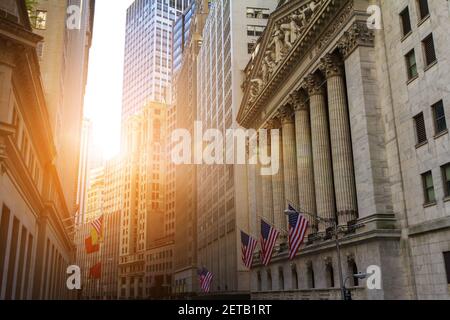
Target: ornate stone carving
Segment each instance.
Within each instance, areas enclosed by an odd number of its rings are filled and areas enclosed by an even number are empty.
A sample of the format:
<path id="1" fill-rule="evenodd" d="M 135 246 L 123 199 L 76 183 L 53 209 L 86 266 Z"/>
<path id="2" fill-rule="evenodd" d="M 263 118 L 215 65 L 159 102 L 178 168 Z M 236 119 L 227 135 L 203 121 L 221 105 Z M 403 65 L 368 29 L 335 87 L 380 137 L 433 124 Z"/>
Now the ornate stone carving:
<path id="1" fill-rule="evenodd" d="M 295 91 L 289 95 L 289 102 L 292 106 L 295 112 L 296 111 L 302 110 L 306 110 L 309 108 L 308 103 L 308 98 L 304 92 L 303 90 L 301 91 Z"/>
<path id="2" fill-rule="evenodd" d="M 343 61 L 337 55 L 333 54 L 328 54 L 323 58 L 321 59 L 321 63 L 319 67 L 319 68 L 326 76 L 328 78 L 342 75 L 343 71 Z"/>
<path id="3" fill-rule="evenodd" d="M 345 59 L 359 46 L 374 47 L 374 32 L 368 28 L 366 22 L 361 21 L 357 21 L 351 26 L 349 30 L 345 32 L 342 38 L 339 42 L 338 47 Z"/>
<path id="4" fill-rule="evenodd" d="M 278 114 L 282 124 L 289 123 L 293 123 L 294 121 L 294 116 L 293 118 L 294 111 L 290 104 L 286 104 L 279 109 Z"/>
<path id="5" fill-rule="evenodd" d="M 307 89 L 309 97 L 310 96 L 316 95 L 320 95 L 324 94 L 324 90 L 321 84 L 320 78 L 316 75 L 315 74 L 311 74 L 305 78 L 305 85 Z"/>

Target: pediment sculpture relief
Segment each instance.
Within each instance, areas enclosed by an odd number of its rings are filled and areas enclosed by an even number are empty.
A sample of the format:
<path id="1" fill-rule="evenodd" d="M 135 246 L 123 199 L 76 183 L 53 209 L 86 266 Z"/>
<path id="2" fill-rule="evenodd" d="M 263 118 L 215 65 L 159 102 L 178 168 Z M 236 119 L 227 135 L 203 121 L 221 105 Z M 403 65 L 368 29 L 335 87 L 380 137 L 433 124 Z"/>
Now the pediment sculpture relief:
<path id="1" fill-rule="evenodd" d="M 249 96 L 249 104 L 254 103 L 261 92 L 269 81 L 271 76 L 282 62 L 302 34 L 320 6 L 323 0 L 314 0 L 292 12 L 286 17 L 281 18 L 274 24 L 273 29 L 267 42 L 267 46 L 263 53 L 260 64 L 256 73 L 250 81 Z"/>

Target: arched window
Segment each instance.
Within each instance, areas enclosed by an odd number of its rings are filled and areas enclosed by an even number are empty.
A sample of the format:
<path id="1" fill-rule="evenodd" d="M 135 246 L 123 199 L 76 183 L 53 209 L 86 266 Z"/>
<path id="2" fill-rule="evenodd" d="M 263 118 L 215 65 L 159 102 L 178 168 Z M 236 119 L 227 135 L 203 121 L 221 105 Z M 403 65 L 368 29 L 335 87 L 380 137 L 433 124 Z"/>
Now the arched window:
<path id="1" fill-rule="evenodd" d="M 268 291 L 272 291 L 272 279 L 271 270 L 269 270 L 271 269 L 267 270 L 267 289 Z"/>
<path id="2" fill-rule="evenodd" d="M 293 264 L 291 268 L 292 276 L 292 289 L 296 290 L 299 289 L 298 282 L 298 277 L 297 268 L 295 264 Z"/>
<path id="3" fill-rule="evenodd" d="M 279 273 L 279 291 L 284 290 L 285 286 L 284 285 L 284 272 L 282 267 L 280 267 L 279 270 L 278 275 Z"/>
<path id="4" fill-rule="evenodd" d="M 328 264 L 327 262 L 326 269 L 327 283 L 328 287 L 332 288 L 335 287 L 334 274 L 334 270 L 332 265 L 330 261 Z"/>
<path id="5" fill-rule="evenodd" d="M 355 259 L 351 259 L 349 260 L 348 261 L 348 272 L 350 275 L 354 275 L 359 273 L 356 263 L 354 260 Z M 359 286 L 359 280 L 358 278 L 353 276 L 353 278 L 352 276 L 353 281 L 352 285 L 355 287 Z"/>
<path id="6" fill-rule="evenodd" d="M 309 263 L 307 266 L 307 278 L 308 288 L 310 289 L 314 289 L 315 287 L 315 278 L 314 271 L 312 263 Z"/>

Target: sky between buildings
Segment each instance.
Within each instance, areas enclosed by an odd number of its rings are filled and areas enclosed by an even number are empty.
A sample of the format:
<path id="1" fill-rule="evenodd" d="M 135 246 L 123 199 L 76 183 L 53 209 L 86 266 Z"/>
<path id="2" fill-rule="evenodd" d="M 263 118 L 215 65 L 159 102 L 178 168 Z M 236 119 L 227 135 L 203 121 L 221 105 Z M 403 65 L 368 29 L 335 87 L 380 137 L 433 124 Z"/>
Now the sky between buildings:
<path id="1" fill-rule="evenodd" d="M 85 100 L 85 104 L 84 115 L 93 121 L 94 131 L 94 143 L 98 149 L 102 150 L 106 159 L 111 158 L 120 151 L 120 131 L 121 123 L 123 65 L 126 19 L 126 9 L 135 0 L 96 0 L 93 41 L 92 47 L 90 53 L 89 72 Z"/>

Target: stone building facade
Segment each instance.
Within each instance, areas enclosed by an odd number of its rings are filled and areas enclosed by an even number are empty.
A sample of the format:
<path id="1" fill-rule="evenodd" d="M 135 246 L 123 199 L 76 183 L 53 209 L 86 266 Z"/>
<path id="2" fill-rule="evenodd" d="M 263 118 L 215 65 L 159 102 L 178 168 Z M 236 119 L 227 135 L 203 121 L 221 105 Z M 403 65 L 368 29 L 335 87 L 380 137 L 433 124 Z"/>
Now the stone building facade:
<path id="1" fill-rule="evenodd" d="M 70 299 L 74 294 L 66 289 L 66 267 L 73 263 L 75 250 L 70 232 L 71 224 L 73 220 L 73 206 L 65 198 L 65 189 L 56 165 L 57 151 L 50 113 L 41 76 L 40 63 L 36 48 L 43 38 L 33 32 L 24 1 L 7 0 L 0 3 L 0 207 L 0 300 L 39 299 Z"/>
<path id="2" fill-rule="evenodd" d="M 252 273 L 252 297 L 262 299 L 270 298 L 293 299 L 340 299 L 340 282 L 338 259 L 334 245 L 332 227 L 322 219 L 336 219 L 341 243 L 342 277 L 356 299 L 449 299 L 449 254 L 450 248 L 448 190 L 449 139 L 445 120 L 449 113 L 449 67 L 447 54 L 450 46 L 448 35 L 450 21 L 447 1 L 292 0 L 283 2 L 273 14 L 252 58 L 245 71 L 244 95 L 237 121 L 246 128 L 280 129 L 281 139 L 258 147 L 270 149 L 273 144 L 279 142 L 281 169 L 275 176 L 261 176 L 256 166 L 248 166 L 249 223 L 252 234 L 259 234 L 259 207 L 263 217 L 281 230 L 288 230 L 284 209 L 290 201 L 305 213 L 310 225 L 306 239 L 294 260 L 288 261 L 286 234 L 282 234 L 275 250 L 271 264 L 266 267 L 261 264 L 256 253 Z M 374 265 L 381 268 L 381 289 L 369 290 L 364 282 L 351 276 Z M 264 200 L 262 204 L 254 194 L 260 194 Z"/>

